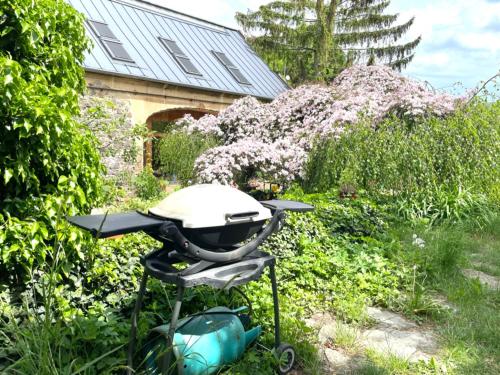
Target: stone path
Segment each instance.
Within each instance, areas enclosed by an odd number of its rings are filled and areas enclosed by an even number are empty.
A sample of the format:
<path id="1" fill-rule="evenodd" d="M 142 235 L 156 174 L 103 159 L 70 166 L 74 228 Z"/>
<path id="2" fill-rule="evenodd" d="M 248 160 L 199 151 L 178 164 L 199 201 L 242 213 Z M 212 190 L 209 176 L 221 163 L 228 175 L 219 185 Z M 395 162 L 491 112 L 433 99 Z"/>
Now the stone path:
<path id="1" fill-rule="evenodd" d="M 485 285 L 489 288 L 495 290 L 496 290 L 500 289 L 500 278 L 498 277 L 492 276 L 485 273 L 484 272 L 472 269 L 464 269 L 463 268 L 462 273 L 465 277 L 472 279 L 478 279 L 480 283 L 484 284 Z"/>
<path id="2" fill-rule="evenodd" d="M 364 360 L 362 353 L 363 349 L 371 349 L 384 354 L 390 354 L 398 356 L 409 361 L 417 361 L 421 360 L 428 361 L 431 357 L 435 357 L 438 349 L 437 340 L 431 329 L 420 326 L 400 315 L 384 309 L 370 307 L 367 312 L 369 317 L 374 321 L 374 325 L 368 328 L 357 331 L 352 329 L 349 342 L 352 347 L 346 348 L 336 344 L 343 339 L 345 342 L 345 332 L 339 332 L 345 327 L 350 328 L 336 321 L 332 315 L 325 313 L 317 313 L 305 322 L 310 326 L 318 329 L 319 349 L 323 362 L 325 374 L 356 374 L 356 369 Z M 295 375 L 302 374 L 296 371 Z"/>
<path id="3" fill-rule="evenodd" d="M 386 355 L 394 355 L 411 362 L 428 361 L 437 355 L 438 349 L 437 338 L 430 327 L 421 326 L 399 314 L 381 308 L 369 307 L 367 313 L 374 323 L 372 326 L 357 331 L 352 328 L 337 321 L 333 315 L 326 313 L 317 313 L 305 321 L 307 325 L 318 330 L 319 351 L 323 366 L 323 374 L 355 374 L 364 361 L 363 350 L 367 348 Z M 493 290 L 500 290 L 500 277 L 493 276 L 474 269 L 463 269 L 462 274 L 466 277 L 472 279 L 478 279 L 480 283 Z M 458 309 L 441 295 L 435 295 L 432 300 L 438 305 L 455 313 Z M 346 329 L 352 329 L 346 342 L 345 335 L 341 331 Z M 302 370 L 294 370 L 290 375 L 303 375 Z M 345 342 L 350 343 L 346 348 Z"/>
<path id="4" fill-rule="evenodd" d="M 430 329 L 419 326 L 415 323 L 395 313 L 389 311 L 370 307 L 368 310 L 368 315 L 377 322 L 375 326 L 365 331 L 361 340 L 365 346 L 383 353 L 393 354 L 411 361 L 427 360 L 436 355 L 437 350 L 436 337 Z"/>

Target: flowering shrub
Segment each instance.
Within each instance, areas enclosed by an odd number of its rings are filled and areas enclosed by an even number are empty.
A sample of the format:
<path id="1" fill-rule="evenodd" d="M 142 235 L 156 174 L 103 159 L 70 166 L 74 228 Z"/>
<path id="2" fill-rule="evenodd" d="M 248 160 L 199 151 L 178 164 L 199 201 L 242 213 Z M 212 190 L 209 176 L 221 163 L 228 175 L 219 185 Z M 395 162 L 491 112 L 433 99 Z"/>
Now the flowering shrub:
<path id="1" fill-rule="evenodd" d="M 217 116 L 207 115 L 198 120 L 188 117 L 183 118 L 179 123 L 182 129 L 188 133 L 199 132 L 219 137 L 224 145 L 208 151 L 197 159 L 195 166 L 200 180 L 205 182 L 218 181 L 222 183 L 230 183 L 236 177 L 259 172 L 282 181 L 290 181 L 300 177 L 303 172 L 302 164 L 316 137 L 339 136 L 346 130 L 346 125 L 356 123 L 361 119 L 368 119 L 374 128 L 390 114 L 412 120 L 428 115 L 443 116 L 453 111 L 459 100 L 451 95 L 429 91 L 423 84 L 402 76 L 387 66 L 354 66 L 342 72 L 330 85 L 305 85 L 283 93 L 270 103 L 264 104 L 251 97 L 240 98 Z"/>
<path id="2" fill-rule="evenodd" d="M 282 183 L 287 183 L 302 175 L 303 166 L 307 155 L 303 149 L 284 140 L 269 144 L 253 139 L 248 139 L 210 149 L 197 159 L 195 169 L 199 179 L 205 182 L 218 182 L 229 185 L 233 182 L 242 183 L 257 174 L 266 179 Z"/>
<path id="3" fill-rule="evenodd" d="M 219 138 L 223 136 L 223 133 L 218 124 L 218 118 L 212 114 L 208 114 L 197 120 L 190 114 L 188 114 L 176 122 L 179 128 L 188 134 L 198 133 L 206 135 L 211 135 Z"/>

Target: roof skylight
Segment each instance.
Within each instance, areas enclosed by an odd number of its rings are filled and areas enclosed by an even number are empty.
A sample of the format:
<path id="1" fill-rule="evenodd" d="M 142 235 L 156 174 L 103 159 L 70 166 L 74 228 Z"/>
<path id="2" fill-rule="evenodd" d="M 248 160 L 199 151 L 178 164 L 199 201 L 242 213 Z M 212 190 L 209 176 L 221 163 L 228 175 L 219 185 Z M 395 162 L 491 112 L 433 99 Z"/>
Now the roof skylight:
<path id="1" fill-rule="evenodd" d="M 191 61 L 191 60 L 179 47 L 175 41 L 159 37 L 159 39 L 162 44 L 172 55 L 177 62 L 185 72 L 190 74 L 197 75 L 202 75 L 196 67 Z"/>
<path id="2" fill-rule="evenodd" d="M 211 51 L 226 68 L 236 80 L 238 82 L 242 84 L 251 85 L 251 84 L 247 79 L 241 72 L 239 68 L 235 66 L 232 62 L 224 53 L 215 51 Z"/>
<path id="3" fill-rule="evenodd" d="M 113 59 L 119 60 L 127 62 L 134 62 L 134 61 L 123 46 L 123 44 L 117 38 L 107 24 L 103 22 L 91 20 L 87 21 L 95 33 L 106 50 Z"/>

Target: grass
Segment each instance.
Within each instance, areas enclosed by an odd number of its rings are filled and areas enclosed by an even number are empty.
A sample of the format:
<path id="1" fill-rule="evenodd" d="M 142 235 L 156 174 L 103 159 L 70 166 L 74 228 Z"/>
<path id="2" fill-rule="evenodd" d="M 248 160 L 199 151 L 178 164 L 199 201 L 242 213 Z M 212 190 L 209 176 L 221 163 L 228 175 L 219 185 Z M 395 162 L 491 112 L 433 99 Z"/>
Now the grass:
<path id="1" fill-rule="evenodd" d="M 412 271 L 404 299 L 396 303 L 391 307 L 401 310 L 411 318 L 433 327 L 439 338 L 440 350 L 437 358 L 426 363 L 422 362 L 413 363 L 397 356 L 361 348 L 358 342 L 359 332 L 356 327 L 338 322 L 334 340 L 334 344 L 350 354 L 362 355 L 362 360 L 349 373 L 362 375 L 417 374 L 477 374 L 492 375 L 500 373 L 500 291 L 489 289 L 478 281 L 464 277 L 460 270 L 464 268 L 473 268 L 498 277 L 500 270 L 500 216 L 494 215 L 479 227 L 477 223 L 445 224 L 435 227 L 411 227 L 406 224 L 394 228 L 388 238 L 398 239 L 402 245 L 392 256 L 396 257 Z M 415 244 L 415 234 L 426 243 L 421 248 Z"/>
<path id="2" fill-rule="evenodd" d="M 500 253 L 498 243 L 500 228 L 500 219 L 496 218 L 492 218 L 489 222 L 484 225 L 482 230 L 473 232 L 472 237 L 475 243 L 474 251 L 467 254 L 466 255 L 470 263 L 470 267 L 486 273 L 490 275 L 500 277 Z"/>
<path id="3" fill-rule="evenodd" d="M 392 354 L 383 354 L 373 350 L 367 350 L 365 353 L 366 357 L 360 364 L 358 368 L 353 371 L 353 374 L 360 375 L 399 375 L 430 374 L 445 374 L 441 367 L 436 362 L 432 360 L 427 363 L 422 361 L 415 363 L 409 361 Z"/>
<path id="4" fill-rule="evenodd" d="M 346 351 L 350 353 L 356 353 L 359 349 L 359 342 L 360 332 L 358 328 L 350 325 L 345 324 L 337 321 L 333 341 L 333 345 L 340 347 Z"/>
<path id="5" fill-rule="evenodd" d="M 500 291 L 491 290 L 477 281 L 465 278 L 461 272 L 461 268 L 473 268 L 498 276 L 500 272 L 500 217 L 496 214 L 480 227 L 466 223 L 455 226 L 442 226 L 432 229 L 422 230 L 419 234 L 426 242 L 424 249 L 410 246 L 411 239 L 408 227 L 398 233 L 399 237 L 403 239 L 411 250 L 407 255 L 406 262 L 412 262 L 420 268 L 416 281 L 420 286 L 421 301 L 416 308 L 415 301 L 410 299 L 409 310 L 435 324 L 437 332 L 441 336 L 443 362 L 456 374 L 500 374 Z M 439 293 L 452 305 L 453 309 L 436 308 L 436 304 L 427 306 L 425 300 L 429 300 L 433 293 Z"/>

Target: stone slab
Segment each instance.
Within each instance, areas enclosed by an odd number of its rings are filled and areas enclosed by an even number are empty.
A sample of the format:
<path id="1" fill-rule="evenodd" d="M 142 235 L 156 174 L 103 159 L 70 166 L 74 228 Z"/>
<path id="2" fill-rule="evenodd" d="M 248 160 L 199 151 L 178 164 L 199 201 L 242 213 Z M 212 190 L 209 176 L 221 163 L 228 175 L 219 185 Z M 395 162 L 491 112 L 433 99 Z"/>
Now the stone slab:
<path id="1" fill-rule="evenodd" d="M 415 328 L 419 327 L 415 323 L 407 319 L 396 313 L 387 310 L 374 307 L 368 307 L 367 312 L 369 317 L 373 319 L 380 325 L 385 325 L 394 329 L 398 329 L 402 330 Z"/>
<path id="2" fill-rule="evenodd" d="M 462 274 L 466 277 L 470 279 L 478 279 L 480 283 L 484 284 L 485 285 L 489 288 L 495 290 L 496 290 L 500 289 L 500 278 L 486 274 L 486 273 L 477 270 L 471 269 L 463 269 Z"/>

